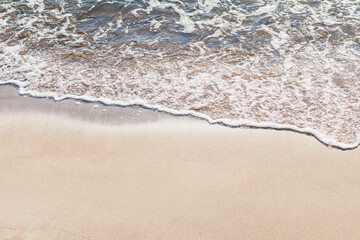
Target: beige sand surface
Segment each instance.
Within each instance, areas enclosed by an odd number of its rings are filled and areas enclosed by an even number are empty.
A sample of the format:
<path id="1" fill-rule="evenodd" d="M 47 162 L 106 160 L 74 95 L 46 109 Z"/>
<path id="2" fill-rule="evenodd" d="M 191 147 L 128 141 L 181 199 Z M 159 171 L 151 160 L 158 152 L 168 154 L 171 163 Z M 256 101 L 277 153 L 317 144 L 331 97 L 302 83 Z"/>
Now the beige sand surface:
<path id="1" fill-rule="evenodd" d="M 355 239 L 360 239 L 360 150 L 344 151 L 327 148 L 311 137 L 294 133 L 266 130 L 231 129 L 219 126 L 211 126 L 203 122 L 176 119 L 150 123 L 109 126 L 49 114 L 25 113 L 0 114 L 0 239 L 272 239 Z"/>
<path id="2" fill-rule="evenodd" d="M 102 112 L 102 107 L 95 110 L 91 104 L 77 104 L 73 101 L 54 102 L 47 100 L 18 97 L 15 88 L 0 86 L 0 239 L 151 239 L 211 239 L 278 240 L 282 239 L 351 240 L 360 240 L 360 150 L 343 151 L 327 148 L 312 137 L 290 132 L 269 130 L 234 129 L 210 125 L 205 122 L 187 118 L 176 118 L 150 111 L 135 109 L 108 107 L 106 112 Z"/>

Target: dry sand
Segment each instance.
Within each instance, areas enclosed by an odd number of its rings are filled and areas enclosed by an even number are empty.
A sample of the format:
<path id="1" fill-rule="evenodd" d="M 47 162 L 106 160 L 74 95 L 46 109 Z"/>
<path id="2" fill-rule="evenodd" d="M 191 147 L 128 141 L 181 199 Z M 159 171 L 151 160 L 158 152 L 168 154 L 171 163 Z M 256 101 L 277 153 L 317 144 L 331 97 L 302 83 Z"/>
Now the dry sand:
<path id="1" fill-rule="evenodd" d="M 269 130 L 237 129 L 209 125 L 205 122 L 187 118 L 176 118 L 150 111 L 134 109 L 108 107 L 106 112 L 92 110 L 92 104 L 77 104 L 73 101 L 55 103 L 51 101 L 19 97 L 12 87 L 0 87 L 0 239 L 210 239 L 278 240 L 282 239 L 351 240 L 360 240 L 360 149 L 348 151 L 329 149 L 312 137 L 290 132 Z M 114 121 L 120 116 L 124 118 L 121 122 Z"/>

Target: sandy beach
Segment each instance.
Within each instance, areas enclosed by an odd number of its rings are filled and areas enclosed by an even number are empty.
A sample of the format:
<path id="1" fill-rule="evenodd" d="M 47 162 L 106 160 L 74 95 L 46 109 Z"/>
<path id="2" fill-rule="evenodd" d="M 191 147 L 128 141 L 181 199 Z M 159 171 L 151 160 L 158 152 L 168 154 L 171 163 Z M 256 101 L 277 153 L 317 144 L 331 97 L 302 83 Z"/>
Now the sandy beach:
<path id="1" fill-rule="evenodd" d="M 137 108 L 109 107 L 70 100 L 56 101 L 19 96 L 16 89 L 10 86 L 0 86 L 0 239 L 180 239 L 204 239 L 286 240 L 293 239 L 340 240 L 360 240 L 360 149 L 344 151 L 327 147 L 313 137 L 293 132 L 238 128 L 234 129 L 216 125 L 188 117 L 176 117 L 154 111 Z"/>

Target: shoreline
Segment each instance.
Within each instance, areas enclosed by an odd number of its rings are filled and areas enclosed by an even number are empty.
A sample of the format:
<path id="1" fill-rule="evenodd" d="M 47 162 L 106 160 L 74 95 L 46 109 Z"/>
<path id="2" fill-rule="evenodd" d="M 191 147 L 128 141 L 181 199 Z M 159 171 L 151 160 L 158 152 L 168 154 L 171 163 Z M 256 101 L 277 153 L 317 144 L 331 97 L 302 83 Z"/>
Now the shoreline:
<path id="1" fill-rule="evenodd" d="M 315 138 L 293 132 L 243 128 L 229 128 L 186 117 L 174 117 L 148 110 L 116 107 L 106 107 L 107 111 L 102 113 L 102 107 L 94 108 L 94 104 L 77 104 L 74 100 L 54 102 L 42 99 L 20 97 L 13 91 L 6 91 L 6 98 L 0 87 L 0 137 L 0 159 L 0 239 L 32 239 L 176 239 L 214 240 L 229 239 L 266 240 L 311 239 L 324 240 L 359 239 L 360 208 L 357 203 L 360 196 L 360 149 L 344 151 L 326 147 Z"/>
<path id="2" fill-rule="evenodd" d="M 80 119 L 84 121 L 113 125 L 120 125 L 126 123 L 131 123 L 135 121 L 141 123 L 168 119 L 176 117 L 177 118 L 188 117 L 186 116 L 175 116 L 165 113 L 150 109 L 147 109 L 139 106 L 129 107 L 125 107 L 114 105 L 104 105 L 103 103 L 95 102 L 87 102 L 75 99 L 67 99 L 59 101 L 43 97 L 35 97 L 28 95 L 21 95 L 18 91 L 18 86 L 10 84 L 8 85 L 0 85 L 0 113 L 13 112 L 17 112 L 19 113 L 28 111 L 30 112 L 60 115 L 64 117 L 69 117 L 76 120 Z"/>
<path id="3" fill-rule="evenodd" d="M 49 103 L 46 105 L 44 101 L 50 101 L 59 105 L 52 105 L 55 106 L 63 105 L 61 107 L 56 109 L 57 115 L 60 111 L 61 114 L 70 115 L 76 118 L 80 117 L 83 120 L 99 122 L 106 124 L 120 124 L 124 122 L 132 122 L 132 120 L 143 122 L 150 122 L 154 121 L 174 118 L 193 119 L 206 122 L 210 125 L 217 125 L 229 128 L 239 128 L 280 131 L 291 132 L 312 137 L 325 146 L 344 151 L 347 151 L 356 149 L 360 146 L 360 142 L 352 144 L 346 144 L 327 139 L 320 133 L 311 129 L 301 129 L 295 126 L 279 125 L 271 123 L 252 123 L 232 124 L 231 121 L 227 123 L 222 120 L 213 121 L 206 116 L 201 116 L 194 113 L 180 113 L 156 109 L 139 104 L 131 104 L 126 106 L 115 104 L 107 104 L 102 101 L 95 101 L 85 100 L 80 97 L 68 98 L 61 100 L 56 100 L 51 97 L 38 97 L 27 94 L 20 94 L 19 89 L 20 87 L 15 84 L 10 83 L 8 84 L 0 84 L 0 96 L 4 99 L 9 97 L 8 91 L 13 92 L 9 95 L 15 98 L 15 94 L 11 88 L 16 89 L 17 95 L 19 97 L 26 97 L 42 101 L 42 105 L 47 106 L 47 110 L 53 106 Z M 97 115 L 95 119 L 90 116 L 91 108 L 88 107 L 85 111 L 83 110 L 80 115 L 75 115 L 70 112 L 73 111 L 78 113 L 78 109 L 73 107 L 72 101 L 80 105 L 91 105 L 92 107 L 97 106 L 103 109 L 103 112 L 112 111 L 112 116 L 108 118 L 108 115 Z M 122 114 L 126 116 L 131 115 L 131 117 L 124 120 Z M 0 107 L 0 112 L 4 106 L 3 103 Z M 145 118 L 138 119 L 137 116 L 141 116 Z M 24 108 L 22 105 L 16 107 Z M 31 110 L 39 110 L 38 108 Z M 120 107 L 121 111 L 118 110 Z"/>

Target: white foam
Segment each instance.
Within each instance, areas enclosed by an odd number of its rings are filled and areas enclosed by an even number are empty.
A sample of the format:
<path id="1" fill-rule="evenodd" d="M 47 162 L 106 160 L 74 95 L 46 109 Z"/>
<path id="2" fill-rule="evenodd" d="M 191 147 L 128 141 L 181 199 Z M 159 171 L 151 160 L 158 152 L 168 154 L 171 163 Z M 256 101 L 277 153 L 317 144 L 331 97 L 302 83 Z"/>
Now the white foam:
<path id="1" fill-rule="evenodd" d="M 28 94 L 32 96 L 39 97 L 51 97 L 57 100 L 70 99 L 74 99 L 86 101 L 91 102 L 100 102 L 107 105 L 130 106 L 139 105 L 147 108 L 170 113 L 176 115 L 189 115 L 193 116 L 198 117 L 207 121 L 212 124 L 223 124 L 234 127 L 241 126 L 248 126 L 262 128 L 267 128 L 288 130 L 292 130 L 301 133 L 308 133 L 316 137 L 320 141 L 329 145 L 335 146 L 344 149 L 352 149 L 358 147 L 360 144 L 360 139 L 357 139 L 355 143 L 349 144 L 339 142 L 320 132 L 310 128 L 300 128 L 293 125 L 282 124 L 278 124 L 271 122 L 256 122 L 245 119 L 232 120 L 230 119 L 217 119 L 215 120 L 208 116 L 204 114 L 199 113 L 195 111 L 177 110 L 167 108 L 160 105 L 150 105 L 140 101 L 141 102 L 136 101 L 132 102 L 112 101 L 105 98 L 95 98 L 83 96 L 69 95 L 65 95 L 60 97 L 56 94 L 51 93 L 45 94 L 40 93 L 31 91 L 27 91 L 20 88 L 19 90 L 20 94 Z M 97 105 L 94 105 L 94 108 L 97 108 Z"/>
<path id="2" fill-rule="evenodd" d="M 89 35 L 77 32 L 78 25 L 91 23 L 92 19 L 87 19 L 77 22 L 77 16 L 68 10 L 68 5 L 77 8 L 89 6 L 88 11 L 98 10 L 101 0 L 90 6 L 81 1 L 70 3 L 59 1 L 59 8 L 48 9 L 44 0 L 31 0 L 26 2 L 34 12 L 17 18 L 17 29 L 13 35 L 10 29 L 15 10 L 11 3 L 0 4 L 4 10 L 0 15 L 0 33 L 7 37 L 0 41 L 0 84 L 16 84 L 20 93 L 40 97 L 51 97 L 57 100 L 68 98 L 126 106 L 139 105 L 176 114 L 190 114 L 205 119 L 211 123 L 220 123 L 232 126 L 242 125 L 286 129 L 309 133 L 325 143 L 344 148 L 353 148 L 359 144 L 360 128 L 356 121 L 360 118 L 360 83 L 359 78 L 360 54 L 356 44 L 360 20 L 359 1 L 321 1 L 318 8 L 295 0 L 286 3 L 279 1 L 259 1 L 256 8 L 248 8 L 230 1 L 210 0 L 200 0 L 189 10 L 189 2 L 164 0 L 148 0 L 132 11 L 134 15 L 127 20 L 121 12 L 98 25 Z M 141 34 L 125 41 L 122 34 L 131 34 L 138 26 L 132 22 L 142 18 Z M 167 15 L 153 17 L 159 8 L 171 12 L 175 19 L 168 19 Z M 72 44 L 79 44 L 85 51 L 66 48 Z M 48 18 L 58 21 L 58 26 L 50 27 L 51 22 L 46 22 Z M 188 36 L 190 40 L 176 39 L 178 33 L 180 37 Z M 44 48 L 32 49 L 40 43 L 45 44 Z M 108 1 L 107 4 L 122 4 L 116 1 Z M 169 22 L 176 24 L 169 31 Z M 64 46 L 58 42 L 63 40 L 69 45 Z M 333 13 L 333 3 L 339 9 Z M 54 47 L 47 49 L 47 42 Z M 22 34 L 31 38 L 19 38 Z M 180 28 L 180 32 L 171 32 Z"/>

